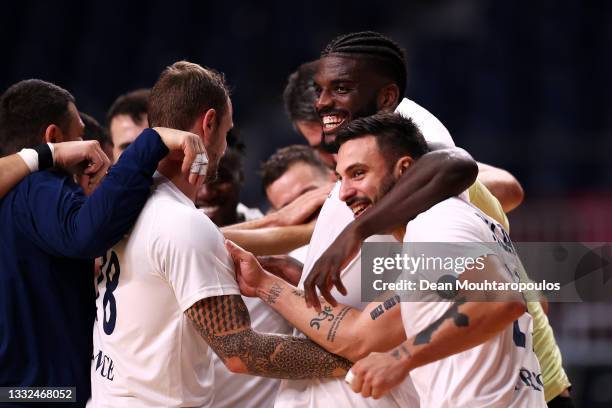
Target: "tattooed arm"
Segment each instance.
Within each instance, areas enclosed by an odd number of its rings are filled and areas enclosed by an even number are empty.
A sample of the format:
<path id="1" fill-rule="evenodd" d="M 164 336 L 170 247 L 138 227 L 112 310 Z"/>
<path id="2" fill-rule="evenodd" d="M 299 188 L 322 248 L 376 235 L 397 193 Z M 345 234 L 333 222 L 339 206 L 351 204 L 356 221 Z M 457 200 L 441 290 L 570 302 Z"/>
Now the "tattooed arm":
<path id="1" fill-rule="evenodd" d="M 402 381 L 413 369 L 464 351 L 488 341 L 510 325 L 526 311 L 526 306 L 517 293 L 500 291 L 497 295 L 500 301 L 482 302 L 466 301 L 465 297 L 460 298 L 440 317 L 424 329 L 392 350 L 388 353 L 373 353 L 366 358 L 357 362 L 351 369 L 354 375 L 351 385 L 355 392 L 359 392 L 364 396 L 378 398 Z M 504 267 L 496 256 L 487 256 L 484 260 L 486 276 L 501 282 L 505 281 L 498 272 Z M 460 278 L 474 282 L 484 280 L 476 274 L 466 271 Z"/>
<path id="2" fill-rule="evenodd" d="M 357 361 L 374 351 L 388 351 L 406 339 L 400 316 L 399 298 L 394 294 L 388 294 L 383 302 L 372 302 L 363 311 L 341 304 L 334 306 L 323 301 L 321 312 L 316 311 L 307 307 L 304 301 L 304 294 L 280 278 L 264 271 L 253 255 L 228 242 L 227 247 L 237 266 L 238 280 L 242 293 L 248 296 L 258 296 L 280 314 L 295 327 L 325 349 L 353 361 Z"/>
<path id="3" fill-rule="evenodd" d="M 185 312 L 204 339 L 221 359 L 230 371 L 267 377 L 294 379 L 332 377 L 343 376 L 351 366 L 350 362 L 341 357 L 329 353 L 311 341 L 290 336 L 258 333 L 252 330 L 249 313 L 241 297 L 237 295 L 229 295 L 201 299 Z"/>

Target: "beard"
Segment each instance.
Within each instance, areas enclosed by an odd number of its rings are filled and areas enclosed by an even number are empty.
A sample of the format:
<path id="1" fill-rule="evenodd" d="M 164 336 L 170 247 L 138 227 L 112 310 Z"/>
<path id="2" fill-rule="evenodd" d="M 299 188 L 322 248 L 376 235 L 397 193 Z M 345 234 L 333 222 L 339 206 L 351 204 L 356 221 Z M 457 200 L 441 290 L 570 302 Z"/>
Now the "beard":
<path id="1" fill-rule="evenodd" d="M 216 181 L 218 175 L 218 171 L 219 163 L 220 158 L 211 155 L 209 158 L 209 161 L 206 174 L 204 179 L 204 183 L 210 183 Z"/>
<path id="2" fill-rule="evenodd" d="M 394 177 L 392 172 L 390 170 L 389 172 L 381 182 L 381 185 L 379 189 L 373 202 L 376 203 L 386 195 L 395 185 L 397 181 Z"/>

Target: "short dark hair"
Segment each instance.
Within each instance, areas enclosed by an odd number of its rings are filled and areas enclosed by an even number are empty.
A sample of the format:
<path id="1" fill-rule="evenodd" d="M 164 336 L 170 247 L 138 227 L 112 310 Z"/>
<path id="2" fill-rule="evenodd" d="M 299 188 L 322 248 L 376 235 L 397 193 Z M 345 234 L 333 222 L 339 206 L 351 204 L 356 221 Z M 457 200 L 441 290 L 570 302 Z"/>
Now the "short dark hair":
<path id="1" fill-rule="evenodd" d="M 371 31 L 365 31 L 341 35 L 337 37 L 328 44 L 322 52 L 321 57 L 325 57 L 331 54 L 345 54 L 359 56 L 371 59 L 376 63 L 371 65 L 382 74 L 390 78 L 397 84 L 400 94 L 400 99 L 404 96 L 407 84 L 407 70 L 405 54 L 404 50 L 396 43 L 391 39 L 379 33 Z"/>
<path id="2" fill-rule="evenodd" d="M 83 140 L 97 140 L 101 146 L 107 145 L 112 146 L 112 142 L 109 136 L 106 128 L 101 125 L 96 119 L 84 112 L 78 112 L 84 124 Z"/>
<path id="3" fill-rule="evenodd" d="M 129 115 L 135 124 L 140 125 L 142 124 L 144 120 L 143 116 L 148 114 L 148 100 L 150 93 L 150 89 L 147 88 L 139 89 L 120 95 L 113 103 L 107 113 L 106 122 L 109 129 L 113 118 L 119 115 Z"/>
<path id="4" fill-rule="evenodd" d="M 269 186 L 277 180 L 295 163 L 302 162 L 312 166 L 316 169 L 324 176 L 329 170 L 311 147 L 304 145 L 291 145 L 279 149 L 271 155 L 267 161 L 262 163 L 260 172 L 262 179 L 262 183 L 264 192 Z"/>
<path id="5" fill-rule="evenodd" d="M 66 132 L 70 123 L 70 115 L 68 109 L 68 105 L 75 102 L 74 97 L 66 90 L 54 84 L 37 79 L 28 79 L 17 83 L 9 87 L 2 96 L 0 100 L 0 148 L 3 155 L 15 153 L 23 148 L 32 147 L 43 142 L 44 132 L 49 125 L 54 124 Z"/>
<path id="6" fill-rule="evenodd" d="M 394 165 L 401 156 L 410 155 L 413 159 L 417 159 L 429 151 L 427 144 L 417 125 L 410 119 L 402 117 L 400 114 L 383 112 L 370 116 L 356 119 L 352 121 L 338 132 L 335 142 L 338 148 L 344 143 L 348 141 L 370 135 L 374 136 L 381 152 L 388 161 L 390 165 Z"/>
<path id="7" fill-rule="evenodd" d="M 223 74 L 211 69 L 186 61 L 179 61 L 168 67 L 162 72 L 158 80 L 152 89 L 149 99 L 149 123 L 151 127 L 161 126 L 184 130 L 190 129 L 199 115 L 209 109 L 214 109 L 218 112 L 217 121 L 225 114 L 229 92 Z"/>
<path id="8" fill-rule="evenodd" d="M 286 112 L 292 122 L 300 121 L 321 122 L 315 108 L 316 96 L 314 85 L 314 76 L 316 73 L 318 60 L 301 64 L 299 68 L 288 77 L 288 81 L 283 93 L 283 99 Z"/>

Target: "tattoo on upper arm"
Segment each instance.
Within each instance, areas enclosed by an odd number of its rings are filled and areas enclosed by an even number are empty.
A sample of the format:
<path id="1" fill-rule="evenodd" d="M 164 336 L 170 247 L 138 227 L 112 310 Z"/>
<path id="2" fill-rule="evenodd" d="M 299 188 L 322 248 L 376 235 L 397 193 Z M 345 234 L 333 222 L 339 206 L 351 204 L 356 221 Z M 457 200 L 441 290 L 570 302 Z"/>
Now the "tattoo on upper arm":
<path id="1" fill-rule="evenodd" d="M 371 320 L 375 320 L 389 310 L 400 303 L 400 298 L 398 294 L 394 296 L 387 299 L 370 312 Z"/>
<path id="2" fill-rule="evenodd" d="M 458 307 L 467 302 L 465 298 L 461 298 L 456 302 L 439 318 L 426 328 L 417 334 L 413 343 L 415 345 L 426 344 L 430 342 L 434 332 L 448 319 L 452 319 L 454 323 L 457 327 L 465 327 L 469 325 L 469 317 L 465 314 L 458 312 Z"/>
<path id="3" fill-rule="evenodd" d="M 304 378 L 319 378 L 343 375 L 352 365 L 349 361 L 326 351 L 308 339 L 303 339 L 287 336 L 257 333 L 251 329 L 249 313 L 242 299 L 239 295 L 213 297 L 200 300 L 185 312 L 205 340 L 223 361 L 234 358 L 239 358 L 249 373 L 262 376 L 293 379 Z"/>

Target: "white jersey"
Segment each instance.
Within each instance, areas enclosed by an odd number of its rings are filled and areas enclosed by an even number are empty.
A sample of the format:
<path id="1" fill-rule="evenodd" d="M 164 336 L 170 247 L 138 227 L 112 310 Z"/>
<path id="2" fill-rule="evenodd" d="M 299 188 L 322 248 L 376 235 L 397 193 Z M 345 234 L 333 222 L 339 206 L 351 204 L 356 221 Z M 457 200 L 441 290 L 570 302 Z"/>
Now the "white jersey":
<path id="1" fill-rule="evenodd" d="M 332 405 L 337 408 L 362 407 L 418 407 L 418 398 L 409 378 L 405 380 L 403 384 L 379 400 L 367 399 L 353 392 L 343 379 L 283 380 L 274 407 L 301 408 L 314 408 Z M 340 183 L 337 183 L 322 209 L 317 221 L 309 247 L 303 274 L 298 286 L 303 288 L 303 284 L 315 261 L 327 248 L 344 227 L 354 219 L 353 214 L 347 206 L 338 198 Z M 361 281 L 360 254 L 341 272 L 342 280 L 347 290 L 347 296 L 343 296 L 334 288 L 331 293 L 339 302 L 362 310 L 369 302 L 361 302 Z M 390 236 L 374 236 L 368 239 L 369 242 L 390 242 L 394 238 Z M 329 222 L 320 222 L 321 219 L 333 219 L 333 223 Z M 333 232 L 329 233 L 329 228 L 333 228 Z M 296 331 L 295 335 L 302 335 Z"/>
<path id="2" fill-rule="evenodd" d="M 379 400 L 366 399 L 353 392 L 343 379 L 311 380 L 283 380 L 276 402 L 275 407 L 317 407 L 332 404 L 337 407 L 418 407 L 418 399 L 411 381 L 407 378 L 404 383 Z M 347 225 L 355 219 L 353 213 L 339 197 L 340 182 L 338 182 L 325 202 L 318 217 L 308 250 L 299 287 L 302 287 L 314 264 Z M 441 122 L 425 109 L 405 97 L 395 110 L 404 117 L 411 118 L 418 127 L 428 143 L 440 143 L 450 146 L 454 145 L 451 135 Z M 334 287 L 331 293 L 337 301 L 362 310 L 369 302 L 361 302 L 361 261 L 359 253 L 341 273 L 342 281 L 347 290 L 347 296 L 342 296 Z M 371 242 L 395 242 L 393 236 L 373 236 L 365 241 Z"/>
<path id="3" fill-rule="evenodd" d="M 232 261 L 224 246 L 224 238 L 216 226 L 173 184 L 160 174 L 155 173 L 152 193 L 130 233 L 108 252 L 98 280 L 97 317 L 94 327 L 94 347 L 91 370 L 92 394 L 88 407 L 172 407 L 187 406 L 208 407 L 212 404 L 214 375 L 210 349 L 184 312 L 200 299 L 215 296 L 239 294 Z"/>
<path id="4" fill-rule="evenodd" d="M 213 408 L 249 408 L 253 407 L 264 408 L 273 406 L 280 383 L 280 379 L 261 377 L 244 374 L 239 374 L 230 372 L 219 357 L 212 353 L 215 375 L 215 388 L 213 404 Z M 290 335 L 293 329 L 291 325 L 279 314 L 259 298 L 243 297 L 244 302 L 249 312 L 252 329 L 260 333 L 269 333 Z M 244 216 L 245 221 L 251 221 L 264 216 L 257 208 L 249 208 L 242 204 L 239 204 L 236 211 Z"/>
<path id="5" fill-rule="evenodd" d="M 525 407 L 534 408 L 546 406 L 544 396 L 539 364 L 532 347 L 532 318 L 526 312 L 514 324 L 510 325 L 499 334 L 481 345 L 415 369 L 410 374 L 419 395 L 422 407 L 442 408 L 447 407 Z M 498 256 L 510 271 L 515 271 L 519 261 L 507 235 L 500 224 L 488 217 L 477 208 L 458 198 L 454 197 L 439 203 L 407 224 L 404 243 L 433 242 L 472 243 L 487 243 L 482 245 L 470 245 L 468 250 L 473 258 L 490 254 Z M 451 302 L 401 302 L 402 318 L 407 337 L 411 338 L 433 323 L 451 307 Z M 498 241 L 494 236 L 503 237 Z M 409 245 L 406 250 L 410 253 Z"/>

